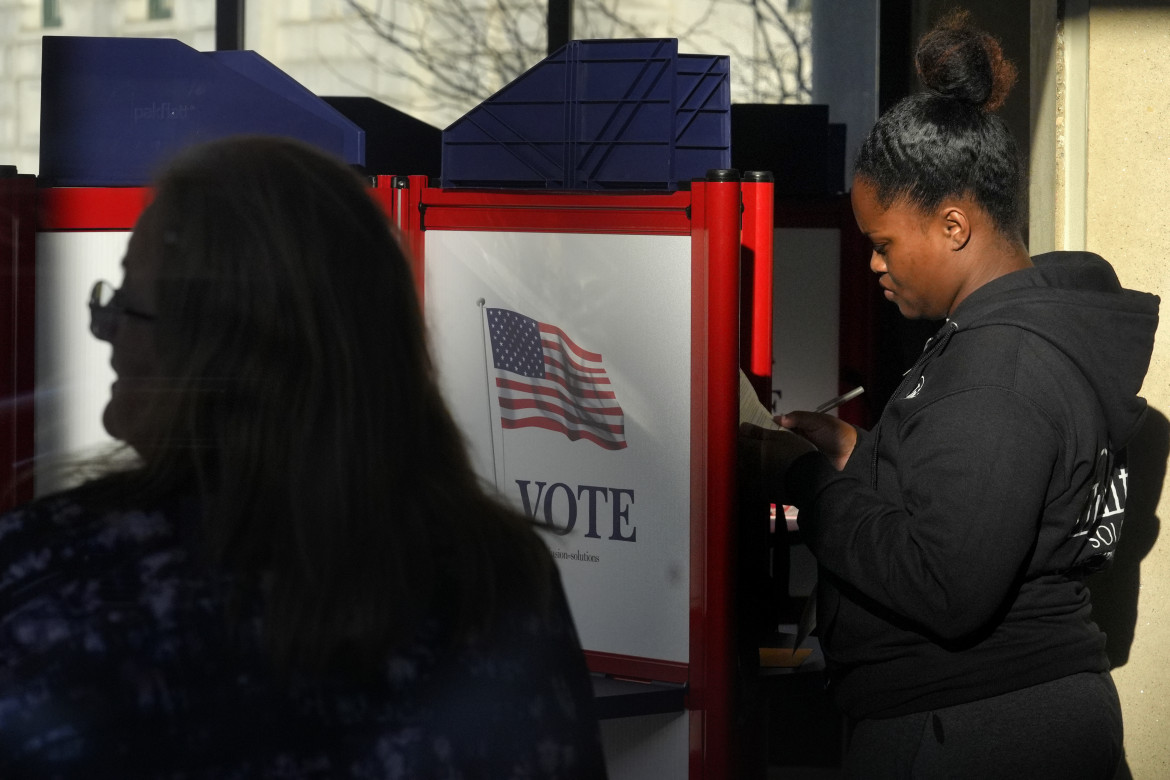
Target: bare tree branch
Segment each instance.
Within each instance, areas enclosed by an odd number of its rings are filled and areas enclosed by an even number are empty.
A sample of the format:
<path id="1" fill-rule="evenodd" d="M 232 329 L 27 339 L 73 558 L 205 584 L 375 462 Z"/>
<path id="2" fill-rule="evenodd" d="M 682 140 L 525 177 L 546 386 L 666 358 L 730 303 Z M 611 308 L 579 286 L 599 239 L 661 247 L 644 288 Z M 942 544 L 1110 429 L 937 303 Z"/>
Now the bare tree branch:
<path id="1" fill-rule="evenodd" d="M 412 0 L 409 5 L 387 0 L 343 0 L 357 26 L 350 40 L 367 61 L 377 61 L 383 73 L 412 88 L 412 100 L 457 117 L 510 83 L 547 55 L 547 0 Z M 649 27 L 637 18 L 650 19 L 650 4 L 630 11 L 621 0 L 575 0 L 575 32 L 578 38 L 678 37 L 680 50 L 731 55 L 733 102 L 807 102 L 811 95 L 808 50 L 810 41 L 808 13 L 789 13 L 774 0 L 696 0 L 693 12 L 684 19 L 676 19 L 671 33 Z M 361 29 L 374 34 L 384 54 L 358 42 Z M 727 20 L 741 16 L 751 29 L 739 29 Z M 403 21 L 394 12 L 408 8 L 411 17 Z"/>

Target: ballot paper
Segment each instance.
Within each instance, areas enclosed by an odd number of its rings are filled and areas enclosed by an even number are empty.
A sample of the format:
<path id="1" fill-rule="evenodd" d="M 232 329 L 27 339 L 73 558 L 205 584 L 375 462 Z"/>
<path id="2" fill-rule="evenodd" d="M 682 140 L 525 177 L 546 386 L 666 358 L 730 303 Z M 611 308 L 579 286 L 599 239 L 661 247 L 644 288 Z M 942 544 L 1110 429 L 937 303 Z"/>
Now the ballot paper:
<path id="1" fill-rule="evenodd" d="M 776 423 L 772 415 L 759 400 L 752 385 L 741 369 L 739 373 L 740 383 L 739 387 L 740 423 L 745 422 L 763 428 L 777 430 L 786 430 Z M 761 648 L 761 660 L 764 665 L 776 665 L 780 666 L 797 665 L 808 655 L 799 649 L 816 625 L 815 588 L 814 584 L 813 592 L 807 600 L 798 624 L 792 647 L 786 651 L 789 655 L 786 662 L 770 656 L 765 659 Z M 860 391 L 855 389 L 850 397 L 857 395 Z M 842 397 L 833 400 L 839 403 Z"/>
<path id="2" fill-rule="evenodd" d="M 775 421 L 772 415 L 760 401 L 750 381 L 744 372 L 739 370 L 739 397 L 740 423 L 748 423 L 763 428 L 775 430 L 783 430 Z"/>

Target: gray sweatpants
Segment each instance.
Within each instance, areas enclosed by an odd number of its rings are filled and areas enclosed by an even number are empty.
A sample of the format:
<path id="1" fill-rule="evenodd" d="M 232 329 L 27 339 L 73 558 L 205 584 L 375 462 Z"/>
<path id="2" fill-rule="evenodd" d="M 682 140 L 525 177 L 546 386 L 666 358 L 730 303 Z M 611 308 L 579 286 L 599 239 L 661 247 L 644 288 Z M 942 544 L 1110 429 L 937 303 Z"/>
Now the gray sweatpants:
<path id="1" fill-rule="evenodd" d="M 1109 674 L 1083 673 L 983 700 L 894 718 L 861 720 L 853 725 L 843 764 L 843 777 L 852 780 L 911 778 L 918 780 L 952 779 L 1107 780 L 1113 777 L 1122 755 L 1122 717 L 1117 691 Z"/>

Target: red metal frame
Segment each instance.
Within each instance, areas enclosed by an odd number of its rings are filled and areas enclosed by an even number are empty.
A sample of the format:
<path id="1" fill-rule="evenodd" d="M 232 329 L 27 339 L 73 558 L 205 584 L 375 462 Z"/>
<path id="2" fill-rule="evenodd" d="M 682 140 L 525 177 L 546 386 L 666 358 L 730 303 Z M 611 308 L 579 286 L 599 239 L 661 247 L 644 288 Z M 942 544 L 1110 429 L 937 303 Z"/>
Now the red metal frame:
<path id="1" fill-rule="evenodd" d="M 695 182 L 692 191 L 692 454 L 691 679 L 688 694 L 691 713 L 691 778 L 731 778 L 734 759 L 731 751 L 733 713 L 735 632 L 733 623 L 734 549 L 732 527 L 735 498 L 735 441 L 738 417 L 740 219 L 742 206 L 740 182 Z"/>
<path id="2" fill-rule="evenodd" d="M 44 188 L 37 192 L 37 231 L 83 230 L 88 231 L 121 231 L 132 230 L 139 216 L 149 202 L 152 190 L 146 187 L 107 188 L 103 187 L 78 187 L 74 188 Z"/>
<path id="3" fill-rule="evenodd" d="M 380 176 L 376 178 L 373 196 L 382 205 L 398 233 L 400 241 L 412 266 L 420 301 L 423 301 L 424 281 L 424 269 L 423 260 L 425 244 L 422 229 L 422 214 L 421 197 L 427 188 L 427 177 L 422 175 L 409 176 Z"/>
<path id="4" fill-rule="evenodd" d="M 769 181 L 746 181 L 741 185 L 744 203 L 741 260 L 741 365 L 765 407 L 770 408 L 773 361 L 772 326 L 773 315 L 772 304 L 774 247 L 774 184 Z"/>
<path id="5" fill-rule="evenodd" d="M 395 225 L 407 234 L 428 230 L 457 230 L 665 235 L 690 235 L 692 231 L 688 208 L 691 198 L 687 191 L 659 194 L 615 195 L 599 193 L 481 190 L 446 190 L 428 186 L 426 176 L 379 176 L 376 185 L 381 193 L 374 196 L 386 205 Z M 412 236 L 410 246 L 418 249 L 421 258 L 422 241 Z"/>
<path id="6" fill-rule="evenodd" d="M 0 299 L 6 303 L 0 310 L 5 313 L 5 324 L 0 327 L 0 353 L 5 359 L 0 375 L 0 512 L 33 498 L 32 477 L 23 468 L 32 462 L 34 429 L 34 394 L 35 252 L 35 215 L 36 197 L 35 178 L 31 175 L 0 176 L 0 254 L 5 260 L 0 268 Z"/>

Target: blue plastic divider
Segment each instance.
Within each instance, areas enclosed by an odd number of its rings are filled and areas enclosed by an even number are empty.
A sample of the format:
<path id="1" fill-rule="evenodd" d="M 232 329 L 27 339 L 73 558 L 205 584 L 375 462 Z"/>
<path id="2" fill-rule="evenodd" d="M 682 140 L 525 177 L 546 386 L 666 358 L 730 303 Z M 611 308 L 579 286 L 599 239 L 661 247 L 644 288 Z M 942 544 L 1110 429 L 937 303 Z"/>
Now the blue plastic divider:
<path id="1" fill-rule="evenodd" d="M 234 134 L 259 133 L 294 137 L 324 149 L 353 164 L 365 164 L 365 133 L 361 128 L 256 53 L 248 51 L 201 53 L 174 39 L 45 36 L 42 45 L 41 144 L 39 179 L 51 186 L 137 186 L 147 184 L 167 158 L 188 145 Z"/>
<path id="2" fill-rule="evenodd" d="M 584 190 L 632 189 L 675 190 L 680 183 L 703 177 L 708 169 L 730 167 L 730 93 L 728 56 L 678 55 L 676 39 L 572 40 L 443 131 L 441 183 L 445 187 L 500 187 Z"/>

